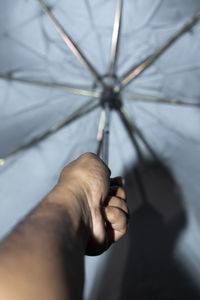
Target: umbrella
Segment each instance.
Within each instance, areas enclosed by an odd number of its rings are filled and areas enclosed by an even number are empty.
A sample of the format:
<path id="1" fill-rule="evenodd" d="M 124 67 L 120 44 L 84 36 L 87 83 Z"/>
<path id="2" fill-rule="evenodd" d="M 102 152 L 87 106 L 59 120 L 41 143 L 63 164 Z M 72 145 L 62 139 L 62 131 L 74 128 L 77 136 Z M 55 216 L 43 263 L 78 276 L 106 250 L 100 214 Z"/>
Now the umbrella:
<path id="1" fill-rule="evenodd" d="M 147 2 L 139 0 L 131 1 L 70 1 L 41 1 L 10 0 L 0 3 L 1 13 L 0 85 L 1 89 L 0 143 L 0 185 L 2 220 L 1 235 L 5 234 L 11 226 L 43 197 L 57 180 L 57 174 L 65 164 L 83 152 L 90 151 L 98 153 L 109 165 L 114 175 L 126 170 L 131 162 L 147 157 L 162 161 L 172 169 L 189 203 L 193 203 L 195 207 L 199 205 L 197 201 L 200 193 L 199 182 L 199 107 L 200 103 L 199 94 L 199 30 L 200 6 L 199 1 L 172 1 L 152 0 Z"/>

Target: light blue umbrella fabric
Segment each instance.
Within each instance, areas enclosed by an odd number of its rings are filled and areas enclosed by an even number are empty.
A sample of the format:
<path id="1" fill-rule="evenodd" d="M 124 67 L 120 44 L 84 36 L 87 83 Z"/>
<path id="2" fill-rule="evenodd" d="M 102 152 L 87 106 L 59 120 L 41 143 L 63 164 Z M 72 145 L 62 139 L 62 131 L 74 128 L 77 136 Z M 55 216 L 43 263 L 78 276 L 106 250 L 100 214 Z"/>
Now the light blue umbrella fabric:
<path id="1" fill-rule="evenodd" d="M 39 86 L 11 80 L 8 77 L 49 82 L 63 83 L 98 92 L 102 89 L 95 86 L 96 81 L 77 59 L 63 41 L 48 17 L 42 10 L 37 0 L 0 1 L 0 157 L 6 161 L 1 160 L 0 173 L 0 236 L 2 237 L 29 211 L 38 204 L 54 185 L 63 166 L 86 151 L 96 152 L 98 143 L 96 139 L 101 111 L 101 106 L 28 148 L 12 155 L 8 155 L 15 149 L 39 137 L 51 128 L 63 121 L 82 105 L 92 98 L 88 96 L 78 95 L 58 89 Z M 151 95 L 155 97 L 174 99 L 200 104 L 200 23 L 197 23 L 190 31 L 185 33 L 148 68 L 137 78 L 124 88 L 122 95 L 124 106 L 162 162 L 171 169 L 183 194 L 189 218 L 188 229 L 177 247 L 186 261 L 196 247 L 192 247 L 192 243 L 200 243 L 194 236 L 194 232 L 199 232 L 200 188 L 200 109 L 197 107 L 137 101 L 143 97 L 137 94 Z M 200 3 L 196 0 L 187 1 L 183 0 L 124 0 L 119 45 L 116 68 L 119 80 L 132 66 L 139 64 L 163 44 L 196 14 L 200 11 Z M 80 1 L 65 0 L 49 1 L 44 2 L 63 27 L 70 35 L 102 77 L 108 73 L 110 59 L 111 39 L 117 1 L 90 0 Z M 111 117 L 109 152 L 109 165 L 113 176 L 126 173 L 130 165 L 137 164 L 137 154 L 117 113 L 113 110 Z M 95 289 L 92 288 L 103 270 L 104 263 L 112 251 L 99 258 L 86 258 L 86 284 L 85 295 L 86 299 L 95 299 Z M 145 157 L 151 159 L 151 155 L 139 138 L 137 138 Z M 123 260 L 118 262 L 119 271 L 123 269 Z M 99 289 L 103 289 L 104 284 L 99 280 Z M 192 265 L 191 260 L 186 265 Z M 111 299 L 117 299 L 117 294 Z M 94 99 L 94 104 L 99 100 Z M 122 244 L 122 249 L 127 247 Z"/>

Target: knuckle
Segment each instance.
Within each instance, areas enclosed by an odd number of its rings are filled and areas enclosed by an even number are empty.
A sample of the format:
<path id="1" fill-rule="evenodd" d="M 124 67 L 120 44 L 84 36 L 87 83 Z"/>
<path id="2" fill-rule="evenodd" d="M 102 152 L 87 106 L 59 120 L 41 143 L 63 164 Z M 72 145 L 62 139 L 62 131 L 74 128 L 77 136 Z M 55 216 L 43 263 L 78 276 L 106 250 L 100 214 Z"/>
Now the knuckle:
<path id="1" fill-rule="evenodd" d="M 121 216 L 120 220 L 118 222 L 117 226 L 115 227 L 117 227 L 119 232 L 123 234 L 125 234 L 127 231 L 127 224 L 126 217 L 125 216 Z"/>
<path id="2" fill-rule="evenodd" d="M 118 207 L 114 207 L 113 213 L 114 215 L 114 220 L 118 223 L 119 223 L 123 226 L 124 223 L 126 218 L 125 219 L 125 215 L 124 217 L 125 213 L 122 208 Z"/>
<path id="3" fill-rule="evenodd" d="M 118 221 L 118 219 L 120 215 L 120 211 L 117 207 L 111 206 L 107 206 L 106 209 L 108 218 L 110 222 L 115 222 L 117 219 Z"/>
<path id="4" fill-rule="evenodd" d="M 77 162 L 81 163 L 88 159 L 89 159 L 89 153 L 87 153 L 89 152 L 85 153 L 81 155 L 77 158 Z"/>
<path id="5" fill-rule="evenodd" d="M 80 157 L 88 158 L 89 159 L 98 157 L 93 153 L 91 152 L 87 152 L 85 153 Z"/>
<path id="6" fill-rule="evenodd" d="M 126 194 L 124 189 L 122 187 L 118 187 L 118 193 L 120 197 L 120 198 L 125 199 L 126 198 Z"/>
<path id="7" fill-rule="evenodd" d="M 97 159 L 97 157 L 94 153 L 88 152 L 87 152 L 83 154 L 78 158 L 78 161 L 83 162 L 87 161 L 88 160 Z"/>

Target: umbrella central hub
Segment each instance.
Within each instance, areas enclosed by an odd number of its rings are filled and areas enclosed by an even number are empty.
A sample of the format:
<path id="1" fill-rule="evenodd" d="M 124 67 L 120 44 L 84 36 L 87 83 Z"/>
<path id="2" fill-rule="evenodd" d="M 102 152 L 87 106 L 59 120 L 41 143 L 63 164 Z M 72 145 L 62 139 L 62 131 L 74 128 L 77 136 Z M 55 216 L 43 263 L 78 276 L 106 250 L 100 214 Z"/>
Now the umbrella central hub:
<path id="1" fill-rule="evenodd" d="M 106 103 L 110 106 L 111 109 L 119 109 L 121 106 L 121 98 L 119 93 L 114 91 L 113 87 L 105 87 L 101 95 L 101 103 L 103 107 L 104 107 Z"/>

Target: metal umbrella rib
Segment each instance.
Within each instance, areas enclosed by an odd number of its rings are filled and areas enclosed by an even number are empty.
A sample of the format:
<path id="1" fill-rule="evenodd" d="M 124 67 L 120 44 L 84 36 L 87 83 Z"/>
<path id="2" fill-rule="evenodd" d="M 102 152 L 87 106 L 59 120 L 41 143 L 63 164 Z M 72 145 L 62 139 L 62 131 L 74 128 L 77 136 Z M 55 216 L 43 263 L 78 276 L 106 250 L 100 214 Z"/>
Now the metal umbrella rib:
<path id="1" fill-rule="evenodd" d="M 13 76 L 12 72 L 6 74 L 4 73 L 0 73 L 0 78 L 7 80 L 13 81 L 45 87 L 60 89 L 64 91 L 79 95 L 90 96 L 94 98 L 100 98 L 100 102 L 99 105 L 102 105 L 105 111 L 105 125 L 102 138 L 99 142 L 97 153 L 99 153 L 102 149 L 102 155 L 103 159 L 107 164 L 108 160 L 109 144 L 110 120 L 111 110 L 114 109 L 119 110 L 122 119 L 140 138 L 155 158 L 156 155 L 146 140 L 143 134 L 130 117 L 123 107 L 123 100 L 119 94 L 124 87 L 138 76 L 162 54 L 180 37 L 186 32 L 190 30 L 198 21 L 200 17 L 200 13 L 197 14 L 162 46 L 140 64 L 126 72 L 120 82 L 116 74 L 116 64 L 118 55 L 121 26 L 123 4 L 123 0 L 117 0 L 117 4 L 115 12 L 115 16 L 112 33 L 112 37 L 110 63 L 108 76 L 113 80 L 108 84 L 104 81 L 104 77 L 101 77 L 94 67 L 88 60 L 73 40 L 60 24 L 51 12 L 51 9 L 45 4 L 43 0 L 38 0 L 38 1 L 45 13 L 51 20 L 64 41 L 73 53 L 92 74 L 98 83 L 100 83 L 103 88 L 102 92 L 95 91 L 80 87 L 63 83 L 49 82 L 24 78 L 21 78 Z M 131 93 L 125 90 L 124 92 L 128 96 L 128 100 L 135 101 L 170 104 L 177 105 L 184 105 L 198 107 L 200 106 L 200 104 L 177 100 L 136 93 Z M 66 125 L 74 119 L 78 118 L 84 112 L 82 112 L 87 106 L 87 104 L 79 109 L 66 120 L 66 122 L 60 124 L 43 135 L 28 144 L 28 146 L 33 144 L 41 140 L 50 134 Z M 16 150 L 15 153 L 27 146 L 25 145 Z"/>
<path id="2" fill-rule="evenodd" d="M 124 116 L 124 114 L 120 112 L 119 114 L 125 128 L 130 139 L 137 154 L 139 161 L 142 163 L 144 159 L 141 151 L 137 141 L 135 137 L 135 131 L 132 130 L 132 126 L 131 128 L 129 122 L 127 122 L 127 120 Z"/>
<path id="3" fill-rule="evenodd" d="M 121 24 L 122 11 L 123 5 L 123 0 L 118 0 L 115 16 L 114 24 L 113 29 L 112 37 L 111 54 L 109 71 L 109 75 L 111 76 L 115 75 L 116 71 L 116 65 L 118 53 L 119 40 L 120 36 Z"/>
<path id="4" fill-rule="evenodd" d="M 37 138 L 35 138 L 26 144 L 23 145 L 17 148 L 4 157 L 0 158 L 0 165 L 3 165 L 4 161 L 7 157 L 17 153 L 18 152 L 26 149 L 42 141 L 51 135 L 55 133 L 59 130 L 65 127 L 72 122 L 87 114 L 92 111 L 98 107 L 99 107 L 99 103 L 94 104 L 94 99 L 90 100 L 81 106 L 74 112 L 62 122 L 56 125 L 51 128 L 46 132 L 39 137 Z M 90 105 L 93 104 L 92 106 Z"/>
<path id="5" fill-rule="evenodd" d="M 139 138 L 140 138 L 151 154 L 153 158 L 157 161 L 159 161 L 159 159 L 157 155 L 150 145 L 149 144 L 141 131 L 136 125 L 132 119 L 124 108 L 120 108 L 119 111 L 120 114 L 122 119 L 124 119 L 133 132 L 133 133 L 137 134 Z"/>
<path id="6" fill-rule="evenodd" d="M 120 113 L 120 117 L 126 130 L 129 137 L 137 154 L 138 160 L 140 164 L 140 167 L 136 167 L 135 170 L 135 175 L 137 182 L 138 187 L 140 191 L 143 203 L 146 203 L 148 199 L 147 192 L 142 178 L 141 171 L 141 166 L 143 169 L 145 159 L 139 146 L 137 139 L 135 138 L 135 134 L 130 126 L 130 125 L 126 118 L 124 118 L 123 114 Z"/>
<path id="7" fill-rule="evenodd" d="M 73 53 L 85 67 L 92 75 L 98 83 L 102 86 L 104 86 L 104 84 L 100 76 L 97 71 L 94 67 L 89 61 L 79 48 L 75 43 L 68 33 L 65 31 L 56 19 L 42 0 L 38 0 L 39 3 L 44 11 L 50 19 L 61 36 L 63 40 L 67 45 Z"/>
<path id="8" fill-rule="evenodd" d="M 11 81 L 19 82 L 20 83 L 31 84 L 37 86 L 52 88 L 58 89 L 63 91 L 75 94 L 92 97 L 99 98 L 100 94 L 97 92 L 81 88 L 81 87 L 73 85 L 71 85 L 63 83 L 48 82 L 39 80 L 30 80 L 32 79 L 14 77 L 11 75 L 0 73 L 0 78 L 3 79 Z"/>
<path id="9" fill-rule="evenodd" d="M 195 24 L 199 21 L 200 17 L 200 12 L 198 12 L 192 19 L 191 21 L 186 24 L 175 34 L 162 46 L 156 50 L 153 54 L 148 57 L 141 63 L 136 66 L 134 66 L 123 75 L 121 81 L 119 85 L 116 85 L 115 90 L 117 91 L 124 88 L 126 86 L 133 80 L 137 77 L 154 62 L 172 45 L 185 33 L 192 29 Z"/>
<path id="10" fill-rule="evenodd" d="M 139 93 L 137 93 L 130 91 L 124 90 L 124 95 L 125 95 L 127 100 L 138 102 L 155 103 L 167 104 L 174 105 L 187 106 L 196 107 L 200 107 L 200 103 L 196 103 L 192 102 L 184 101 L 173 99 L 167 98 L 163 98 L 151 95 Z"/>

